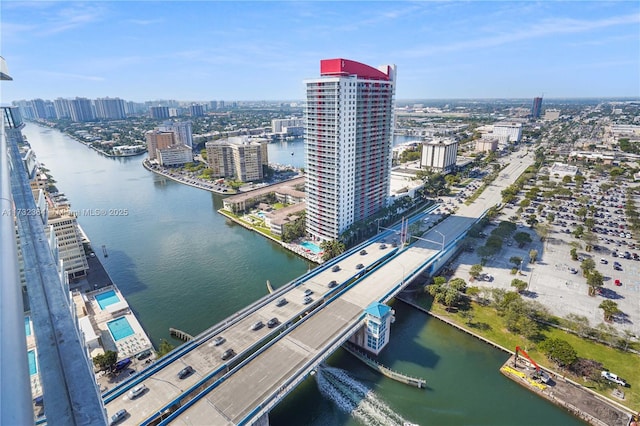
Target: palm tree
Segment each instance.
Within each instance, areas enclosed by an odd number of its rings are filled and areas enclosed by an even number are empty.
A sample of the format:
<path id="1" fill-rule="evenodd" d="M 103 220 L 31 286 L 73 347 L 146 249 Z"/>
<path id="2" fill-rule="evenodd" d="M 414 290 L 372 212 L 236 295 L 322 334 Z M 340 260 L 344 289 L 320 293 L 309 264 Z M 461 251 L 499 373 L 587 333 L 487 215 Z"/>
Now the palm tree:
<path id="1" fill-rule="evenodd" d="M 621 312 L 616 303 L 610 300 L 604 300 L 599 306 L 600 309 L 603 309 L 604 313 L 604 320 L 608 322 L 610 322 L 615 315 Z"/>

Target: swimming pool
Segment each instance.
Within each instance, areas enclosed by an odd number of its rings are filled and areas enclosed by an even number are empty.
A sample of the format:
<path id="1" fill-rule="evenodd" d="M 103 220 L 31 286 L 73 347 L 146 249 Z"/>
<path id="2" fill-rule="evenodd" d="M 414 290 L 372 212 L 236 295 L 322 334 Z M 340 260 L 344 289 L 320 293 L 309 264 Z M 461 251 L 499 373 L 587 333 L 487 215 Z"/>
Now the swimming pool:
<path id="1" fill-rule="evenodd" d="M 25 330 L 26 336 L 30 336 L 31 334 L 31 329 L 30 318 L 29 316 L 25 316 Z"/>
<path id="2" fill-rule="evenodd" d="M 35 350 L 28 351 L 29 372 L 31 376 L 37 374 L 37 366 L 36 355 Z"/>
<path id="3" fill-rule="evenodd" d="M 305 248 L 308 249 L 315 254 L 321 253 L 322 249 L 314 243 L 307 241 L 304 242 L 303 241 L 300 245 Z"/>
<path id="4" fill-rule="evenodd" d="M 134 334 L 134 332 L 128 321 L 125 317 L 121 317 L 117 319 L 109 322 L 108 321 L 107 325 L 115 341 L 123 339 L 129 336 Z"/>
<path id="5" fill-rule="evenodd" d="M 119 298 L 114 290 L 109 290 L 109 291 L 96 295 L 95 298 L 99 305 L 103 311 L 107 306 L 120 302 Z"/>

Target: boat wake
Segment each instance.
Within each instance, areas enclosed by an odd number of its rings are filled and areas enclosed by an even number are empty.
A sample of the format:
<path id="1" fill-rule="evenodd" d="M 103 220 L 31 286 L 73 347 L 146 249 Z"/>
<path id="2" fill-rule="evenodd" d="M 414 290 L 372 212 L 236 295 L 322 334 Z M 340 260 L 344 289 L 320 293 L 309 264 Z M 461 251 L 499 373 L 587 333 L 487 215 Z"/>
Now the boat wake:
<path id="1" fill-rule="evenodd" d="M 351 414 L 355 419 L 364 424 L 369 425 L 377 425 L 381 426 L 394 425 L 402 426 L 408 423 L 401 416 L 396 413 L 382 401 L 376 397 L 372 390 L 348 375 L 346 371 L 336 368 L 324 366 L 320 366 L 317 371 L 316 378 L 318 387 L 321 394 L 332 401 L 343 411 Z"/>

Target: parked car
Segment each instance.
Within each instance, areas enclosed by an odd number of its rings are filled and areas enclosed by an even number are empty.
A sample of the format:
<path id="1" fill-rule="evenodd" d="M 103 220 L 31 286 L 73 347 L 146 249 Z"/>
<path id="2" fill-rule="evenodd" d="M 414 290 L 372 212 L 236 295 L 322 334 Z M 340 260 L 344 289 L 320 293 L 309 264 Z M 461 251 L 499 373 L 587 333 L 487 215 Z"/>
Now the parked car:
<path id="1" fill-rule="evenodd" d="M 365 266 L 361 263 L 360 263 L 356 265 L 356 269 L 363 269 L 364 267 Z"/>
<path id="2" fill-rule="evenodd" d="M 334 265 L 332 269 L 332 272 L 336 272 L 340 271 L 340 266 L 338 265 Z"/>
<path id="3" fill-rule="evenodd" d="M 608 261 L 606 259 L 602 258 L 600 260 L 601 265 L 602 264 L 608 264 Z"/>
<path id="4" fill-rule="evenodd" d="M 109 426 L 111 426 L 115 425 L 121 421 L 126 417 L 128 413 L 127 413 L 126 409 L 121 409 L 113 415 L 111 417 L 109 422 Z"/>
<path id="5" fill-rule="evenodd" d="M 615 279 L 614 284 L 617 286 L 622 286 L 622 284 L 620 280 L 619 279 Z"/>
<path id="6" fill-rule="evenodd" d="M 275 318 L 271 318 L 267 323 L 268 328 L 273 328 L 277 326 L 280 323 L 278 319 L 274 317 Z"/>
<path id="7" fill-rule="evenodd" d="M 281 298 L 277 300 L 276 305 L 278 307 L 286 305 L 288 303 L 286 299 L 287 298 Z"/>
<path id="8" fill-rule="evenodd" d="M 181 370 L 177 375 L 179 379 L 184 379 L 195 372 L 195 371 L 191 366 L 187 366 Z"/>
<path id="9" fill-rule="evenodd" d="M 336 280 L 333 280 L 328 283 L 328 287 L 331 288 L 336 287 L 338 283 L 337 282 Z"/>
<path id="10" fill-rule="evenodd" d="M 606 378 L 606 379 L 615 383 L 626 387 L 627 385 L 626 381 L 614 374 L 607 371 L 602 371 L 601 374 L 602 377 Z"/>
<path id="11" fill-rule="evenodd" d="M 224 360 L 226 360 L 235 356 L 236 355 L 233 349 L 228 349 L 221 355 L 221 359 Z"/>
<path id="12" fill-rule="evenodd" d="M 263 327 L 264 325 L 262 321 L 256 321 L 250 328 L 250 330 L 256 331 Z"/>
<path id="13" fill-rule="evenodd" d="M 140 384 L 130 390 L 128 394 L 129 399 L 134 399 L 139 396 L 145 392 L 147 388 L 144 384 Z"/>
<path id="14" fill-rule="evenodd" d="M 577 274 L 578 272 L 578 270 L 572 267 L 573 268 L 569 268 L 569 272 L 572 274 Z"/>
<path id="15" fill-rule="evenodd" d="M 304 295 L 306 296 L 310 296 L 309 295 L 313 294 L 313 291 L 309 289 L 307 289 L 304 291 Z"/>
<path id="16" fill-rule="evenodd" d="M 307 296 L 305 298 L 304 296 L 303 302 L 305 305 L 310 303 L 314 300 L 311 297 Z"/>
<path id="17" fill-rule="evenodd" d="M 221 336 L 217 336 L 213 341 L 214 345 L 217 346 L 221 345 L 227 340 L 223 337 Z"/>
<path id="18" fill-rule="evenodd" d="M 137 360 L 142 360 L 149 357 L 152 353 L 151 350 L 146 350 L 144 351 L 139 353 L 135 356 Z"/>

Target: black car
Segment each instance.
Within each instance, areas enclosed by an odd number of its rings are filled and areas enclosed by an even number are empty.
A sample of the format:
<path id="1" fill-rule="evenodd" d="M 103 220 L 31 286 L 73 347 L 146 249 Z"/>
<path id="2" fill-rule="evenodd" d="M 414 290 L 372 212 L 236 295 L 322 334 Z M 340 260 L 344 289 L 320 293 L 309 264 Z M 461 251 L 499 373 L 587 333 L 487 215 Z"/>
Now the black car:
<path id="1" fill-rule="evenodd" d="M 340 266 L 336 265 L 334 265 L 332 269 L 332 272 L 336 272 L 340 271 Z"/>
<path id="2" fill-rule="evenodd" d="M 222 354 L 221 358 L 222 360 L 226 360 L 235 356 L 236 355 L 233 349 L 228 349 Z"/>
<path id="3" fill-rule="evenodd" d="M 142 360 L 149 357 L 152 353 L 151 350 L 146 350 L 140 353 L 139 353 L 135 356 L 137 360 Z"/>
<path id="4" fill-rule="evenodd" d="M 360 269 L 364 268 L 364 265 L 360 263 L 361 264 L 357 264 L 356 267 L 356 269 Z"/>
<path id="5" fill-rule="evenodd" d="M 190 366 L 188 366 L 184 368 L 178 373 L 178 378 L 180 379 L 184 379 L 195 372 L 195 370 Z"/>
<path id="6" fill-rule="evenodd" d="M 267 323 L 268 328 L 273 328 L 277 326 L 279 324 L 279 320 L 276 318 L 271 318 Z"/>
<path id="7" fill-rule="evenodd" d="M 338 283 L 337 282 L 336 280 L 333 280 L 328 283 L 328 287 L 331 288 L 336 287 Z"/>

